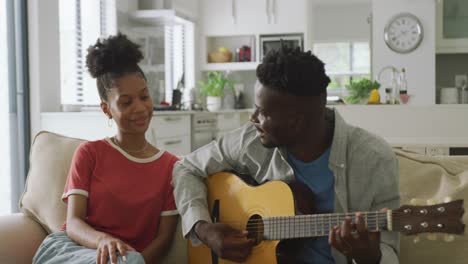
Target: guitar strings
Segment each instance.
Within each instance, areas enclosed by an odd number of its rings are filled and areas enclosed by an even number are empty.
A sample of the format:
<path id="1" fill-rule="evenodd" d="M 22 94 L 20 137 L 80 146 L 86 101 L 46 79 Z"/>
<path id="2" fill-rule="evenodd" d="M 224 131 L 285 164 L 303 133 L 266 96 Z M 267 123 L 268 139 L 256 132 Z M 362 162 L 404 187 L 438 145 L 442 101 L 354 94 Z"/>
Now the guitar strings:
<path id="1" fill-rule="evenodd" d="M 350 217 L 354 222 L 355 218 L 355 213 L 344 213 L 340 214 L 326 214 L 304 215 L 282 216 L 268 217 L 261 219 L 253 219 L 248 221 L 248 223 L 252 223 L 259 222 L 284 220 L 291 221 L 295 221 L 295 219 L 303 218 L 301 219 L 312 222 L 317 221 L 330 221 L 328 220 L 334 221 L 338 218 L 340 221 L 345 219 L 346 217 Z M 387 213 L 378 213 L 378 216 L 374 213 L 370 213 L 366 215 L 367 214 L 362 214 L 364 221 L 374 220 L 378 218 L 385 220 L 387 220 Z M 398 220 L 406 217 L 410 218 L 415 217 L 404 213 L 392 212 L 392 220 Z M 221 221 L 224 223 L 241 223 L 241 221 Z"/>
<path id="2" fill-rule="evenodd" d="M 330 226 L 336 226 L 341 225 L 343 218 L 338 218 L 335 216 L 331 218 L 321 217 L 323 216 L 317 217 L 312 217 L 305 215 L 307 216 L 296 216 L 294 219 L 289 216 L 281 217 L 275 217 L 263 219 L 254 219 L 248 222 L 245 226 L 246 229 L 253 231 L 263 229 L 280 228 L 278 227 L 290 228 L 294 229 L 294 226 L 298 226 L 298 228 L 312 228 L 313 230 L 317 229 L 331 229 Z M 374 216 L 376 215 L 368 216 L 364 221 L 368 229 L 383 229 L 387 227 L 387 219 L 386 214 L 381 213 L 380 217 Z M 238 221 L 223 221 L 220 223 L 231 224 L 238 224 L 242 222 Z M 392 218 L 395 223 L 405 217 L 397 216 Z M 352 220 L 352 224 L 356 224 L 353 218 Z M 408 217 L 408 219 L 412 217 L 408 215 L 403 215 Z"/>

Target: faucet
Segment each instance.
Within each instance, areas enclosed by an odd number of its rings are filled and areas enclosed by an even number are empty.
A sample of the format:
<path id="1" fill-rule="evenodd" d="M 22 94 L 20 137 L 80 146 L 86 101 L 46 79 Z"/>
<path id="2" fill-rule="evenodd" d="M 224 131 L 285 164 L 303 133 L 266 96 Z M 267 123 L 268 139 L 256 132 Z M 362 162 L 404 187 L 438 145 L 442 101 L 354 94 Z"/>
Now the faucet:
<path id="1" fill-rule="evenodd" d="M 382 74 L 390 70 L 391 72 L 391 79 L 385 83 L 390 83 L 395 79 L 396 82 L 396 75 L 399 75 L 400 73 L 400 72 L 396 67 L 389 65 L 384 67 L 379 71 L 379 72 L 377 76 L 377 80 L 382 84 L 383 80 L 382 78 Z"/>
<path id="2" fill-rule="evenodd" d="M 389 65 L 384 67 L 378 72 L 377 79 L 379 83 L 383 86 L 384 90 L 387 95 L 388 96 L 390 95 L 390 99 L 389 97 L 386 98 L 387 103 L 394 104 L 398 104 L 399 102 L 399 94 L 398 79 L 397 79 L 400 73 L 400 72 L 396 67 Z M 385 80 L 383 77 L 384 75 L 387 71 L 391 72 L 389 80 Z"/>

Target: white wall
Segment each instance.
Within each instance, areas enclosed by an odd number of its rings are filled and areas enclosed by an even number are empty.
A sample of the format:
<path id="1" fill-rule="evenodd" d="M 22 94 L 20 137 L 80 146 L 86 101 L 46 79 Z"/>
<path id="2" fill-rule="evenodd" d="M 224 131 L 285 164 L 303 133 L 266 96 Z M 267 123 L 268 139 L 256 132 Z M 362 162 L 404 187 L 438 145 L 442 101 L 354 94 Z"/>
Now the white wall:
<path id="1" fill-rule="evenodd" d="M 310 38 L 312 42 L 353 41 L 370 41 L 370 25 L 367 20 L 371 12 L 371 3 L 370 2 L 358 2 L 352 3 L 344 2 L 340 3 L 336 2 L 325 2 L 315 3 L 309 6 L 309 11 L 312 15 L 312 22 L 311 20 L 312 29 Z"/>
<path id="2" fill-rule="evenodd" d="M 31 129 L 31 134 L 34 135 L 40 130 L 40 112 L 53 112 L 60 111 L 60 78 L 59 25 L 58 0 L 28 0 L 28 17 L 29 59 L 30 85 Z"/>
<path id="3" fill-rule="evenodd" d="M 435 0 L 372 0 L 373 23 L 372 40 L 372 70 L 375 77 L 384 66 L 391 65 L 400 68 L 405 67 L 407 71 L 408 91 L 411 97 L 410 104 L 415 105 L 420 105 L 435 104 L 435 54 L 436 50 L 435 43 Z M 384 28 L 389 19 L 400 12 L 409 12 L 417 16 L 423 24 L 424 38 L 419 47 L 413 52 L 406 54 L 399 54 L 392 51 L 388 48 L 384 41 Z M 385 93 L 381 91 L 381 98 Z"/>

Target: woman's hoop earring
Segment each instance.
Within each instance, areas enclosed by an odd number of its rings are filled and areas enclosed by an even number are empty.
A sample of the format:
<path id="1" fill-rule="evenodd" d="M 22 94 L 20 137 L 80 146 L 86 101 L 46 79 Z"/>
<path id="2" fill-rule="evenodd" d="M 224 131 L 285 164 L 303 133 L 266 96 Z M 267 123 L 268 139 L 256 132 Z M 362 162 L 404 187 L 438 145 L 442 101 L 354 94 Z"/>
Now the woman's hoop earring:
<path id="1" fill-rule="evenodd" d="M 113 124 L 112 118 L 109 118 L 107 122 L 109 127 L 112 128 Z"/>

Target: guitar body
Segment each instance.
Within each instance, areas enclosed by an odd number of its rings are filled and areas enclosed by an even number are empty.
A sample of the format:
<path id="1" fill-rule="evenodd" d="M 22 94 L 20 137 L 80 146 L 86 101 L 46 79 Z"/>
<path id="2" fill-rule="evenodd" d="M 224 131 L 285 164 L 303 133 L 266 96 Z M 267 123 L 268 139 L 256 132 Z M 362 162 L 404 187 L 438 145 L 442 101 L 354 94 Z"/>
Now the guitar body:
<path id="1" fill-rule="evenodd" d="M 222 172 L 209 176 L 206 180 L 208 205 L 214 222 L 220 222 L 239 230 L 245 230 L 250 231 L 248 237 L 257 241 L 245 263 L 249 264 L 266 263 L 278 263 L 277 256 L 281 263 L 290 263 L 290 259 L 297 247 L 294 243 L 283 243 L 279 246 L 280 240 L 286 240 L 294 242 L 296 238 L 307 238 L 328 236 L 328 232 L 332 227 L 341 224 L 348 217 L 354 217 L 356 213 L 350 212 L 344 213 L 314 214 L 313 201 L 308 194 L 309 190 L 296 182 L 289 185 L 280 181 L 272 181 L 256 187 L 247 184 L 234 174 Z M 414 206 L 404 205 L 397 209 L 384 212 L 375 211 L 371 212 L 363 212 L 363 217 L 368 229 L 374 231 L 379 231 L 383 230 L 399 232 L 405 235 L 413 235 L 421 233 L 463 234 L 465 226 L 461 218 L 464 213 L 463 200 L 455 200 L 455 201 L 425 206 Z M 188 250 L 189 264 L 226 264 L 234 262 L 221 259 L 213 255 L 211 249 L 205 246 L 193 247 L 189 240 Z M 306 214 L 295 216 L 295 202 L 299 211 Z"/>
<path id="2" fill-rule="evenodd" d="M 238 230 L 246 230 L 247 223 L 252 216 L 257 215 L 261 218 L 279 216 L 292 216 L 295 214 L 293 193 L 286 183 L 277 181 L 268 182 L 257 187 L 249 186 L 234 174 L 221 172 L 208 177 L 206 181 L 208 192 L 208 201 L 210 212 L 212 211 L 216 200 L 219 200 L 219 218 L 218 222 L 224 223 Z M 244 263 L 250 264 L 267 263 L 277 263 L 276 256 L 276 247 L 280 241 L 276 240 L 263 240 L 253 247 L 251 254 Z M 213 264 L 211 250 L 205 246 L 194 247 L 189 240 L 188 250 L 189 260 L 189 264 Z M 217 263 L 222 264 L 235 263 L 219 258 Z"/>

